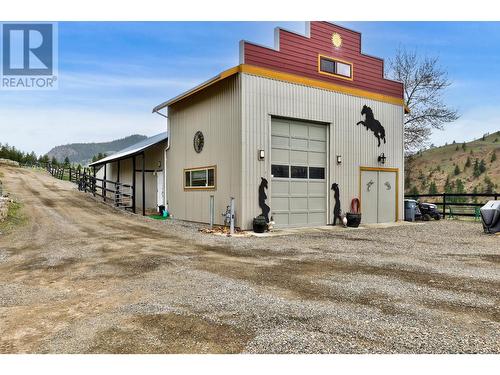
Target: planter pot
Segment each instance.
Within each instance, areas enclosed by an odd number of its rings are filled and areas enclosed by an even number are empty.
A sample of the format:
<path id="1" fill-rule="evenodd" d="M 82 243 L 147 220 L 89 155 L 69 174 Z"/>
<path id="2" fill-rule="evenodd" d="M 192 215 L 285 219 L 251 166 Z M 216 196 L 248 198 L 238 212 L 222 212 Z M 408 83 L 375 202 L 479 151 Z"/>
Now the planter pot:
<path id="1" fill-rule="evenodd" d="M 348 213 L 346 214 L 347 222 L 347 226 L 357 228 L 359 225 L 361 221 L 361 214 L 359 213 Z"/>
<path id="2" fill-rule="evenodd" d="M 263 233 L 267 230 L 268 226 L 268 225 L 264 217 L 262 216 L 258 216 L 258 217 L 253 219 L 253 231 L 256 233 Z"/>

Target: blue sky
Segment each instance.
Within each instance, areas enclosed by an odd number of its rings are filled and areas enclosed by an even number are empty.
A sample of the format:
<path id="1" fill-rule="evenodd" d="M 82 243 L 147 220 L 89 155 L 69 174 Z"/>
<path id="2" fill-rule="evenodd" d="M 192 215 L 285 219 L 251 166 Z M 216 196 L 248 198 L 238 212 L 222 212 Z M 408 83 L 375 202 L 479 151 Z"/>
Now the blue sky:
<path id="1" fill-rule="evenodd" d="M 38 154 L 47 152 L 52 146 L 74 142 L 108 141 L 135 133 L 152 135 L 165 130 L 165 119 L 150 113 L 154 106 L 238 63 L 238 41 L 244 39 L 266 45 L 273 46 L 273 28 L 278 26 L 304 33 L 304 22 L 207 22 L 109 23 L 59 23 L 59 89 L 52 91 L 0 91 L 0 143 L 8 143 L 27 151 L 33 150 Z M 362 52 L 387 59 L 391 57 L 399 46 L 417 50 L 420 55 L 438 55 L 454 84 L 446 91 L 446 99 L 450 105 L 458 108 L 462 116 L 457 122 L 448 125 L 444 131 L 434 131 L 431 141 L 437 145 L 455 140 L 459 142 L 479 137 L 484 133 L 500 130 L 500 122 L 497 113 L 500 94 L 500 23 L 458 22 L 340 22 L 340 24 L 363 33 L 362 40 Z"/>

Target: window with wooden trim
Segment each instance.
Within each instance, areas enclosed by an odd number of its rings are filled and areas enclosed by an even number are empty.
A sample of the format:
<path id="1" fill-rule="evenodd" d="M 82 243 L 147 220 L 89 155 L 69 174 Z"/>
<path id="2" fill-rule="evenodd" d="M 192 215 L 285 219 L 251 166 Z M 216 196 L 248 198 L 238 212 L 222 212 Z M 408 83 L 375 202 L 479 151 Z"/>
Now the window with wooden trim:
<path id="1" fill-rule="evenodd" d="M 352 79 L 352 69 L 353 67 L 351 63 L 346 62 L 320 55 L 319 58 L 319 66 L 318 68 L 320 73 L 338 76 L 341 78 L 345 78 Z"/>
<path id="2" fill-rule="evenodd" d="M 184 169 L 184 189 L 215 189 L 216 183 L 216 166 L 210 167 Z"/>

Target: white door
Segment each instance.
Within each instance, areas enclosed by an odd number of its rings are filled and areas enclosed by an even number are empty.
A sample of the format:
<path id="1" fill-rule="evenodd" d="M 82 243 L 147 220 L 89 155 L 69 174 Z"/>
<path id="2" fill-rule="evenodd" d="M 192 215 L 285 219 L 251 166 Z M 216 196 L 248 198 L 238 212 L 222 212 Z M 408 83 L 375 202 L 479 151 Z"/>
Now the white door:
<path id="1" fill-rule="evenodd" d="M 277 227 L 326 225 L 327 221 L 327 185 L 326 181 L 327 173 L 327 126 L 304 122 L 278 119 L 273 119 L 271 127 L 271 197 L 270 202 L 271 212 Z"/>
<path id="2" fill-rule="evenodd" d="M 157 173 L 157 206 L 164 205 L 164 184 L 163 173 L 164 172 L 160 171 L 158 172 Z"/>
<path id="3" fill-rule="evenodd" d="M 378 171 L 362 171 L 361 176 L 361 215 L 362 223 L 378 223 Z"/>
<path id="4" fill-rule="evenodd" d="M 361 205 L 362 223 L 384 223 L 396 221 L 396 203 L 397 197 L 396 176 L 396 172 L 390 171 L 381 171 L 363 170 L 361 173 Z"/>
<path id="5" fill-rule="evenodd" d="M 383 223 L 392 222 L 396 221 L 396 173 L 392 172 L 380 171 L 378 177 L 378 222 Z"/>

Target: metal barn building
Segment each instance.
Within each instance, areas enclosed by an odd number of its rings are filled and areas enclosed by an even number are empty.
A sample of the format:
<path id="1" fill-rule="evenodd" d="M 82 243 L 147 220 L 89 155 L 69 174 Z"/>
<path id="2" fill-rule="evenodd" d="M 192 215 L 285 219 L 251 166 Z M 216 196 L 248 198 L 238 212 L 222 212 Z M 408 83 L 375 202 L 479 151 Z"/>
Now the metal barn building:
<path id="1" fill-rule="evenodd" d="M 165 182 L 164 170 L 165 150 L 168 144 L 167 133 L 163 132 L 132 145 L 100 160 L 88 165 L 98 170 L 95 174 L 97 191 L 103 195 L 103 199 L 116 204 L 122 208 L 128 208 L 133 212 L 151 213 L 155 213 L 159 205 L 164 205 L 165 194 L 164 190 Z M 123 197 L 120 192 L 127 195 Z"/>
<path id="2" fill-rule="evenodd" d="M 360 33 L 326 22 L 311 22 L 306 24 L 306 34 L 302 35 L 279 28 L 275 29 L 275 47 L 271 48 L 244 41 L 240 41 L 240 65 L 225 71 L 204 83 L 155 107 L 153 111 L 168 117 L 169 144 L 165 156 L 166 183 L 165 200 L 172 215 L 179 219 L 205 223 L 210 221 L 209 200 L 214 195 L 216 224 L 223 224 L 223 213 L 231 197 L 235 198 L 236 226 L 246 230 L 252 228 L 252 219 L 268 209 L 278 227 L 320 226 L 332 223 L 339 204 L 343 212 L 348 212 L 353 197 L 361 201 L 362 223 L 393 222 L 403 217 L 403 119 L 404 113 L 403 84 L 383 78 L 383 60 L 362 53 Z"/>

